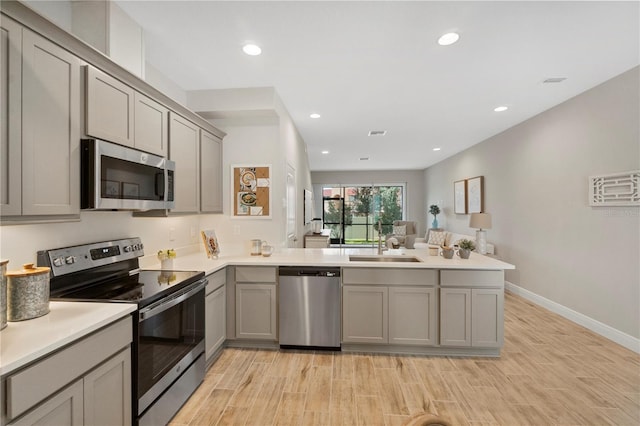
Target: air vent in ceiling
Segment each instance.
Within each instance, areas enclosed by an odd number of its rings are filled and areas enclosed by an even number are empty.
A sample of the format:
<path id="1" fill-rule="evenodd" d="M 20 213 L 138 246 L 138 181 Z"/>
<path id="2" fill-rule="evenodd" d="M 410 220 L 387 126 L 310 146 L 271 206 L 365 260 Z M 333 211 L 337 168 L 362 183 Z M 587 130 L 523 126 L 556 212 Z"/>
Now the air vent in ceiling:
<path id="1" fill-rule="evenodd" d="M 368 161 L 369 159 L 369 157 L 360 157 L 360 161 Z"/>
<path id="2" fill-rule="evenodd" d="M 369 130 L 368 136 L 382 136 L 386 135 L 386 130 L 371 130 L 370 132 Z"/>
<path id="3" fill-rule="evenodd" d="M 548 78 L 543 81 L 543 83 L 558 83 L 562 82 L 568 78 L 560 77 L 554 77 L 552 78 Z"/>

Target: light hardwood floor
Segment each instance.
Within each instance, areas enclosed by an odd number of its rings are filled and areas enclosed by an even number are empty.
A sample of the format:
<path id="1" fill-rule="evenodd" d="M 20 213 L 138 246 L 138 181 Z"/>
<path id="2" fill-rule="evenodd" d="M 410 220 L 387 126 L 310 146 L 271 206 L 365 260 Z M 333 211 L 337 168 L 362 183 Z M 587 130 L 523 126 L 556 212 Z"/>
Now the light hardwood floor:
<path id="1" fill-rule="evenodd" d="M 226 349 L 208 372 L 204 382 L 171 422 L 172 426 L 185 425 L 401 425 L 416 413 L 431 412 L 455 425 L 640 425 L 640 356 L 565 319 L 512 294 L 505 293 L 505 343 L 500 358 L 454 358 L 333 353 Z"/>

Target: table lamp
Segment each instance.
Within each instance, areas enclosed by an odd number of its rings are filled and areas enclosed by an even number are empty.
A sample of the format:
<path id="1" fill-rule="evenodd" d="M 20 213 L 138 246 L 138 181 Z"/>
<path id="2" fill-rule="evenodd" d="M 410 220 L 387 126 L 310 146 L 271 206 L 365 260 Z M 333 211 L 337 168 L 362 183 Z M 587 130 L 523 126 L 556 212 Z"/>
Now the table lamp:
<path id="1" fill-rule="evenodd" d="M 469 227 L 478 229 L 476 232 L 477 251 L 481 254 L 486 254 L 486 233 L 485 229 L 491 229 L 492 223 L 490 214 L 486 213 L 471 213 Z"/>

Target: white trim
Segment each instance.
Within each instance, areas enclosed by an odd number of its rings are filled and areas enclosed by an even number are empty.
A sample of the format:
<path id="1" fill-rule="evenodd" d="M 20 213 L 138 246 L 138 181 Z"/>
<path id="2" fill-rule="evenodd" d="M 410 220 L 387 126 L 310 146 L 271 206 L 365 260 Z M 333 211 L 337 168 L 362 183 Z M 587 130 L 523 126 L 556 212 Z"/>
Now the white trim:
<path id="1" fill-rule="evenodd" d="M 590 330 L 636 353 L 640 353 L 640 339 L 634 337 L 614 328 L 564 306 L 558 303 L 545 298 L 539 295 L 507 281 L 505 281 L 505 289 L 530 301 Z"/>

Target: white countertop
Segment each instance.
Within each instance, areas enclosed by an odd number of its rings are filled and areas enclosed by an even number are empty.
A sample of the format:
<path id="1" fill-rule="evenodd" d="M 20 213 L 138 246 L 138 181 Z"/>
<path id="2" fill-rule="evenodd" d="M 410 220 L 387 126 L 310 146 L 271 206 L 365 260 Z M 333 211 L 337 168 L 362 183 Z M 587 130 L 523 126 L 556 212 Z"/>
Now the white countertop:
<path id="1" fill-rule="evenodd" d="M 137 305 L 128 303 L 61 302 L 51 301 L 50 306 L 50 312 L 44 316 L 28 320 L 16 322 L 8 322 L 7 327 L 0 332 L 0 375 L 4 375 L 29 363 L 117 320 L 135 311 Z"/>
<path id="2" fill-rule="evenodd" d="M 515 269 L 515 266 L 497 259 L 472 252 L 470 259 L 460 259 L 457 255 L 452 259 L 446 259 L 440 256 L 430 256 L 427 249 L 402 249 L 385 251 L 383 256 L 414 256 L 421 260 L 420 262 L 387 262 L 349 261 L 349 255 L 376 255 L 377 250 L 373 248 L 321 248 L 317 249 L 301 248 L 280 249 L 268 257 L 258 256 L 252 256 L 248 253 L 222 253 L 218 259 L 208 259 L 203 251 L 174 258 L 173 269 L 180 270 L 198 270 L 210 274 L 227 266 L 243 265 L 252 266 L 340 266 L 377 268 L 458 269 L 489 270 L 502 270 Z M 145 265 L 145 269 L 156 269 L 160 266 L 159 262 L 155 264 Z"/>

